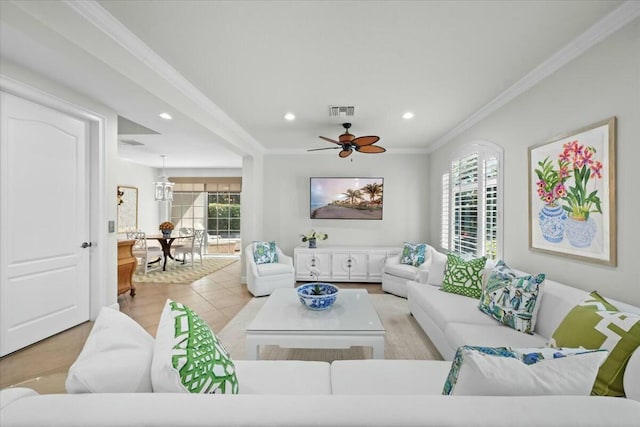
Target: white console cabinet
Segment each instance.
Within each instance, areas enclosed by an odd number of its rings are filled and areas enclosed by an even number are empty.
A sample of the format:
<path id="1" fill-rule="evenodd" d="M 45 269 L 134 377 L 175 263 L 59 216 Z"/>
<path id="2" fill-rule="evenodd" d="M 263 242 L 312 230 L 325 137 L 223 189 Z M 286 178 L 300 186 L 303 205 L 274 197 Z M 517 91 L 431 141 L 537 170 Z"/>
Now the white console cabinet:
<path id="1" fill-rule="evenodd" d="M 312 249 L 305 246 L 299 246 L 294 249 L 294 262 L 297 281 L 311 281 L 315 278 L 310 274 L 314 270 L 319 272 L 318 280 L 341 282 L 382 282 L 382 270 L 388 256 L 397 256 L 402 249 L 398 247 L 368 247 L 346 246 L 324 246 Z"/>

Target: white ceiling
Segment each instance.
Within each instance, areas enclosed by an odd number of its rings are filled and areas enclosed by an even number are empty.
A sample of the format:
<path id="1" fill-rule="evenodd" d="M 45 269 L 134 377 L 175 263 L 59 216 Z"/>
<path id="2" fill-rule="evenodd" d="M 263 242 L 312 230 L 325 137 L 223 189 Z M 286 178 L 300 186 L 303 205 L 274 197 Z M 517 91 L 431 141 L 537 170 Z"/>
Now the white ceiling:
<path id="1" fill-rule="evenodd" d="M 156 167 L 161 166 L 160 154 L 167 154 L 167 167 L 241 167 L 241 155 L 256 152 L 297 152 L 330 146 L 317 136 L 336 138 L 342 132 L 340 122 L 351 121 L 354 135 L 380 135 L 380 144 L 390 152 L 427 151 L 440 144 L 464 122 L 621 5 L 619 1 L 133 1 L 106 0 L 95 2 L 46 2 L 36 1 L 0 2 L 0 59 L 28 67 L 107 105 L 126 118 L 156 131 L 161 135 L 125 135 L 122 139 L 134 139 L 146 145 L 138 147 L 120 145 L 120 157 Z M 328 105 L 355 105 L 357 114 L 351 118 L 329 118 Z M 175 118 L 166 122 L 156 115 L 165 110 Z M 290 111 L 298 116 L 294 122 L 284 121 L 283 115 Z M 415 112 L 415 119 L 405 121 L 400 117 L 406 111 Z M 338 154 L 330 150 L 307 155 Z"/>

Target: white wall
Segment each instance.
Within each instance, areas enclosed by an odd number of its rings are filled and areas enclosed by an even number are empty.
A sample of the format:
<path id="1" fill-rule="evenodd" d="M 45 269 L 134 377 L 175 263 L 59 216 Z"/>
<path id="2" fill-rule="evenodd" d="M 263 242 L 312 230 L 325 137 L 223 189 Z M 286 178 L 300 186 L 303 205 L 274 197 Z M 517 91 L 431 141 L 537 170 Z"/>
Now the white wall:
<path id="1" fill-rule="evenodd" d="M 353 152 L 353 161 L 322 153 L 309 153 L 297 155 L 265 155 L 264 167 L 263 233 L 254 237 L 261 240 L 275 240 L 285 253 L 293 255 L 293 248 L 301 243 L 299 235 L 312 229 L 330 234 L 328 240 L 319 242 L 319 245 L 402 245 L 403 241 L 420 242 L 427 239 L 428 171 L 426 154 L 362 154 Z M 313 177 L 384 177 L 383 220 L 342 220 L 310 219 L 309 192 L 309 179 Z"/>
<path id="2" fill-rule="evenodd" d="M 635 178 L 640 155 L 640 20 L 637 19 L 458 137 L 430 156 L 431 199 L 429 237 L 433 243 L 439 242 L 440 218 L 439 182 L 451 152 L 465 142 L 476 140 L 489 140 L 504 148 L 504 228 L 504 260 L 516 268 L 534 273 L 545 272 L 549 278 L 586 290 L 597 290 L 609 297 L 640 305 L 640 271 L 637 260 L 640 253 L 640 192 Z M 527 159 L 528 147 L 545 142 L 553 137 L 612 116 L 617 116 L 617 233 L 618 266 L 612 267 L 531 251 L 528 246 L 528 170 Z"/>
<path id="3" fill-rule="evenodd" d="M 153 182 L 157 180 L 160 173 L 159 169 L 154 168 L 123 160 L 117 160 L 116 174 L 118 185 L 134 187 L 138 187 L 138 229 L 144 231 L 148 234 L 159 234 L 158 227 L 160 223 L 160 214 L 159 203 L 155 201 L 154 188 Z"/>

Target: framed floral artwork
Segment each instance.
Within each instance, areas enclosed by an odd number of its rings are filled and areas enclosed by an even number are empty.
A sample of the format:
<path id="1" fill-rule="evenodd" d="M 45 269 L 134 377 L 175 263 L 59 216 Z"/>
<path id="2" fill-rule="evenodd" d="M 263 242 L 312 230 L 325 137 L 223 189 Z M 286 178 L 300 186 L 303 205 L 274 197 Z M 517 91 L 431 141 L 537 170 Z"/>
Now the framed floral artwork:
<path id="1" fill-rule="evenodd" d="M 583 260 L 616 266 L 616 233 L 615 162 L 616 118 L 612 117 L 556 138 L 542 144 L 530 147 L 528 151 L 529 163 L 529 247 L 533 250 L 561 255 Z"/>
<path id="2" fill-rule="evenodd" d="M 117 186 L 117 233 L 125 233 L 129 231 L 136 231 L 138 227 L 138 187 L 121 186 Z"/>

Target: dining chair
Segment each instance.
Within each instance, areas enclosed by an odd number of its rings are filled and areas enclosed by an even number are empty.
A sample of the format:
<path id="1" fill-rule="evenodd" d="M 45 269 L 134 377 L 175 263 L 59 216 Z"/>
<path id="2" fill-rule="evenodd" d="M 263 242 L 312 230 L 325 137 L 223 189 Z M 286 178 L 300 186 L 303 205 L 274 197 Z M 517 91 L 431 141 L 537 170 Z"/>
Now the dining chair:
<path id="1" fill-rule="evenodd" d="M 206 230 L 202 229 L 195 229 L 194 232 L 194 251 L 192 255 L 192 262 L 193 260 L 193 254 L 198 254 L 200 258 L 200 264 L 203 265 L 203 260 L 205 248 Z"/>
<path id="2" fill-rule="evenodd" d="M 161 248 L 153 246 L 148 246 L 145 232 L 138 231 L 133 233 L 132 237 L 135 241 L 132 250 L 133 255 L 140 260 L 139 262 L 139 266 L 143 266 L 145 275 L 147 274 L 149 261 L 163 256 L 163 252 Z"/>
<path id="3" fill-rule="evenodd" d="M 173 253 L 173 263 L 175 268 L 176 261 L 181 261 L 185 265 L 188 255 L 191 259 L 191 264 L 192 268 L 195 268 L 194 262 L 195 238 L 195 234 L 190 235 L 176 238 L 177 245 L 174 244 L 172 247 Z M 182 256 L 182 260 L 178 259 L 180 254 Z"/>

